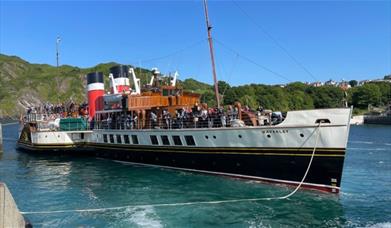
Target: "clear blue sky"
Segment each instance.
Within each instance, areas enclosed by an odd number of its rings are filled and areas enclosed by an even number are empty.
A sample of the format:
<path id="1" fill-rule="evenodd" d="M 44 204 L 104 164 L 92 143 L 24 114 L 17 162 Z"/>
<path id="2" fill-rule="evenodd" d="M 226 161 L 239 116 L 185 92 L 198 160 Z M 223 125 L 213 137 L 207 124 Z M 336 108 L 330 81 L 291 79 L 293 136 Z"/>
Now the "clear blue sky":
<path id="1" fill-rule="evenodd" d="M 231 0 L 225 1 L 209 1 L 209 10 L 214 38 L 222 43 L 215 43 L 218 78 L 234 85 L 253 83 L 278 84 L 288 82 L 283 78 L 275 75 L 249 62 L 247 58 L 280 74 L 292 81 L 314 81 L 314 79 L 298 65 L 261 30 L 256 24 L 260 25 L 281 45 L 319 80 L 324 81 L 330 79 L 370 79 L 380 77 L 391 73 L 391 1 L 239 1 L 235 2 L 251 17 L 246 16 Z M 60 63 L 82 67 L 90 67 L 99 63 L 112 61 L 149 68 L 157 66 L 164 72 L 179 70 L 182 79 L 190 77 L 209 83 L 212 81 L 202 1 L 89 1 L 39 2 L 1 1 L 0 34 L 0 53 L 19 56 L 33 63 L 47 63 L 55 66 L 55 43 L 57 34 L 61 36 L 61 52 Z M 227 47 L 239 52 L 239 57 Z"/>

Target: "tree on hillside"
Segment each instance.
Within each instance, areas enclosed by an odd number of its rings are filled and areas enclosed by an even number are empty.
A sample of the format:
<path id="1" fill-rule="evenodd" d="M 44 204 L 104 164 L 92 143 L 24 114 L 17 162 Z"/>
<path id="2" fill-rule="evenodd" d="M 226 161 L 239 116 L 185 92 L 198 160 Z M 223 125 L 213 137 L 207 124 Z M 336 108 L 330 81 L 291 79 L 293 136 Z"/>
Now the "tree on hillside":
<path id="1" fill-rule="evenodd" d="M 269 109 L 281 111 L 285 111 L 289 110 L 289 102 L 288 98 L 284 89 L 278 86 L 274 86 L 272 87 L 268 87 L 268 88 L 264 90 L 263 94 L 259 96 L 257 96 L 257 100 L 259 104 L 263 106 L 265 109 Z"/>
<path id="2" fill-rule="evenodd" d="M 217 105 L 216 104 L 215 96 L 214 92 L 210 91 L 207 91 L 202 94 L 200 99 L 201 103 L 207 103 L 209 107 L 213 107 Z"/>
<path id="3" fill-rule="evenodd" d="M 375 85 L 379 88 L 380 92 L 380 105 L 387 105 L 390 101 L 391 103 L 391 83 L 378 82 L 372 83 L 370 83 Z"/>
<path id="4" fill-rule="evenodd" d="M 223 106 L 226 102 L 225 101 L 225 95 L 227 91 L 231 89 L 231 87 L 227 82 L 223 81 L 218 81 L 218 86 L 219 92 L 221 96 L 221 100 L 220 101 Z"/>
<path id="5" fill-rule="evenodd" d="M 370 83 L 368 83 L 364 85 L 359 87 L 355 87 L 351 92 L 352 93 L 351 100 L 352 98 L 351 103 L 356 107 L 363 108 L 367 108 L 369 104 L 376 106 L 380 104 L 381 102 L 381 93 L 379 88 L 376 84 Z"/>
<path id="6" fill-rule="evenodd" d="M 232 87 L 226 82 L 224 81 L 218 81 L 218 85 L 219 93 L 222 94 L 226 94 L 224 93 Z"/>
<path id="7" fill-rule="evenodd" d="M 357 80 L 350 80 L 349 83 L 350 86 L 353 87 L 357 86 L 358 84 Z"/>
<path id="8" fill-rule="evenodd" d="M 289 84 L 285 87 L 288 91 L 293 91 L 298 90 L 303 91 L 309 86 L 301 82 L 294 82 Z"/>
<path id="9" fill-rule="evenodd" d="M 294 90 L 296 91 L 289 92 L 288 98 L 289 100 L 289 109 L 292 110 L 311 109 L 315 108 L 314 107 L 314 105 L 312 97 L 308 94 L 307 95 L 304 91 L 298 90 Z"/>
<path id="10" fill-rule="evenodd" d="M 340 107 L 342 106 L 342 102 L 344 98 L 344 94 L 342 90 L 338 87 L 332 86 L 324 86 L 320 87 L 310 87 L 306 90 L 311 96 L 314 102 L 315 109 L 316 108 L 333 108 Z"/>
<path id="11" fill-rule="evenodd" d="M 239 101 L 242 105 L 243 106 L 248 106 L 252 109 L 254 110 L 258 107 L 258 103 L 256 99 L 253 96 L 245 95 L 239 99 Z"/>

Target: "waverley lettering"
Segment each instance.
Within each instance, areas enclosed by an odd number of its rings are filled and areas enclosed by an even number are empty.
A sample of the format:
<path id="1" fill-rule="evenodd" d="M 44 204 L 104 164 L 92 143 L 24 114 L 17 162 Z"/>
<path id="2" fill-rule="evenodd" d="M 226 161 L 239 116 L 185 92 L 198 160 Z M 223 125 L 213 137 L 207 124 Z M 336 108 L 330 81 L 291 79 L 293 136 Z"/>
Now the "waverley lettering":
<path id="1" fill-rule="evenodd" d="M 266 130 L 262 131 L 263 134 L 270 133 L 288 133 L 288 130 L 284 129 L 280 129 L 276 130 Z"/>

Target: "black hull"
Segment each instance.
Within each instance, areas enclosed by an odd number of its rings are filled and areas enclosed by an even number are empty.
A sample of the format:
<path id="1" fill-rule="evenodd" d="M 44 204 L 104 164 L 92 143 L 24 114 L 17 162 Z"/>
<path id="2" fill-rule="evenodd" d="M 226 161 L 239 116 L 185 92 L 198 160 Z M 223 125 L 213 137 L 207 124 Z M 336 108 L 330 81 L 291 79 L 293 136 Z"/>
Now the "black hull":
<path id="1" fill-rule="evenodd" d="M 45 146 L 31 145 L 19 142 L 19 147 L 29 151 L 37 151 L 78 152 L 71 154 L 85 155 L 142 164 L 151 165 L 197 172 L 222 175 L 255 180 L 279 183 L 297 186 L 302 179 L 311 159 L 312 152 L 312 148 L 226 148 L 206 148 L 184 147 L 177 148 L 169 147 L 110 145 L 96 144 L 82 145 L 70 148 L 55 146 Z M 335 193 L 338 193 L 341 182 L 345 150 L 341 148 L 317 148 L 310 170 L 304 182 L 303 187 L 313 189 Z"/>

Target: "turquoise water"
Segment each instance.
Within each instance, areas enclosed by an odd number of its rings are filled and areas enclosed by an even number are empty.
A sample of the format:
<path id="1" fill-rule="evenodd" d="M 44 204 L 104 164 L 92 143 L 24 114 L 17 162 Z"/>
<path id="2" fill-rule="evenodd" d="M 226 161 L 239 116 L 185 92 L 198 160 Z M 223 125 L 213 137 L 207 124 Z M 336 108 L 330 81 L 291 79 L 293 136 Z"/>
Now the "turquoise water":
<path id="1" fill-rule="evenodd" d="M 342 193 L 338 196 L 311 191 L 299 191 L 288 200 L 278 200 L 213 204 L 204 204 L 168 206 L 154 206 L 150 204 L 173 203 L 281 196 L 293 190 L 284 186 L 271 185 L 217 176 L 206 175 L 141 166 L 94 158 L 74 158 L 67 156 L 33 155 L 15 151 L 18 125 L 3 126 L 4 152 L 0 159 L 0 180 L 8 185 L 21 211 L 31 212 L 116 207 L 130 205 L 142 205 L 144 206 L 122 208 L 105 211 L 56 213 L 50 214 L 27 214 L 26 216 L 35 227 L 251 227 L 366 227 L 391 227 L 391 126 L 352 126 L 342 182 Z"/>

